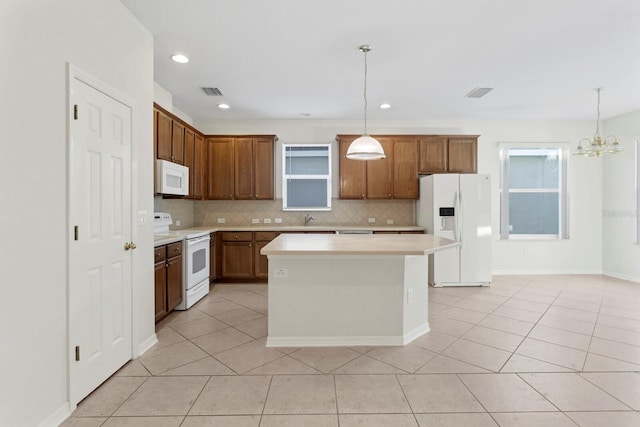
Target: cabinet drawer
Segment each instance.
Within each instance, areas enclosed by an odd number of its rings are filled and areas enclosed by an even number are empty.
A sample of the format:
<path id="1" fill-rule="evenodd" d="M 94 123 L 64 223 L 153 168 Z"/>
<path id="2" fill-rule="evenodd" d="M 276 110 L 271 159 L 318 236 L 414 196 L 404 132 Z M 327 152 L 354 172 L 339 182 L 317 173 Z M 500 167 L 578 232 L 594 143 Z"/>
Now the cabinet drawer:
<path id="1" fill-rule="evenodd" d="M 221 237 L 223 241 L 243 241 L 250 242 L 253 240 L 252 237 L 252 232 L 248 231 L 250 232 L 221 232 L 222 236 Z"/>
<path id="2" fill-rule="evenodd" d="M 182 254 L 182 246 L 183 248 L 182 242 L 178 242 L 167 245 L 167 257 L 170 258 L 177 256 Z"/>
<path id="3" fill-rule="evenodd" d="M 271 231 L 259 231 L 255 232 L 255 240 L 258 241 L 265 241 L 269 242 L 274 239 L 280 234 L 279 232 Z"/>
<path id="4" fill-rule="evenodd" d="M 166 246 L 159 246 L 161 247 L 156 247 L 154 250 L 154 263 L 158 263 L 158 262 L 166 260 Z"/>

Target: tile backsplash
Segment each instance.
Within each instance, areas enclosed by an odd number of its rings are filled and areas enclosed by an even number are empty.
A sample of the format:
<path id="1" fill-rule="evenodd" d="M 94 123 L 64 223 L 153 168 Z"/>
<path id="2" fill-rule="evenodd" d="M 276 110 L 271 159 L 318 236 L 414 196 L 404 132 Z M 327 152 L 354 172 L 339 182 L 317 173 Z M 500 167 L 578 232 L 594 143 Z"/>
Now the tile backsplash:
<path id="1" fill-rule="evenodd" d="M 306 213 L 312 214 L 315 218 L 311 225 L 383 226 L 388 225 L 388 220 L 393 220 L 393 225 L 402 226 L 410 226 L 415 225 L 415 202 L 411 200 L 348 200 L 332 199 L 332 211 L 282 211 L 282 199 L 258 201 L 250 200 L 242 201 L 196 201 L 155 198 L 155 211 L 171 212 L 174 222 L 174 228 L 181 228 L 206 225 L 219 225 L 218 219 L 223 217 L 225 226 L 231 225 L 246 226 L 254 225 L 251 220 L 258 219 L 260 225 L 265 225 L 265 219 L 270 220 L 270 225 L 296 226 L 304 224 L 304 217 Z M 282 224 L 276 224 L 276 218 L 282 218 Z M 368 218 L 375 218 L 375 223 L 369 223 Z M 180 220 L 182 225 L 176 226 L 176 220 Z"/>

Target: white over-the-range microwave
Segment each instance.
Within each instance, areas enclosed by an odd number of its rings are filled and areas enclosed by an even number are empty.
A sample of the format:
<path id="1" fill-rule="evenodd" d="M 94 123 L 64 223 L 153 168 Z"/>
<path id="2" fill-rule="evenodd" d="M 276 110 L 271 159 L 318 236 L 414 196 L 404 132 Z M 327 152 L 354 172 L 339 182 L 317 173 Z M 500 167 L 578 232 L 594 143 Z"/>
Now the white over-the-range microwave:
<path id="1" fill-rule="evenodd" d="M 156 192 L 162 194 L 181 195 L 188 196 L 189 188 L 189 168 L 181 165 L 164 160 L 156 159 Z"/>

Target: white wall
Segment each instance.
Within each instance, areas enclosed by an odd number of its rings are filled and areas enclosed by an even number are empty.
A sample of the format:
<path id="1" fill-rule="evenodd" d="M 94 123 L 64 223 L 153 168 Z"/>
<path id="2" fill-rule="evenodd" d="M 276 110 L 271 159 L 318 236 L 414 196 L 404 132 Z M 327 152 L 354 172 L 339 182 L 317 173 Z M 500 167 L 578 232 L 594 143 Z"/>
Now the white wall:
<path id="1" fill-rule="evenodd" d="M 492 201 L 494 242 L 492 269 L 495 274 L 552 273 L 602 273 L 602 168 L 599 162 L 585 162 L 581 159 L 569 158 L 570 239 L 562 241 L 499 241 L 499 173 L 498 142 L 560 142 L 569 143 L 572 150 L 580 138 L 589 136 L 593 133 L 592 122 L 586 121 L 475 121 L 453 120 L 424 120 L 420 121 L 369 121 L 369 131 L 373 134 L 479 134 L 478 161 L 478 172 L 492 174 L 493 197 Z M 195 127 L 206 134 L 275 134 L 280 138 L 276 155 L 276 171 L 281 170 L 281 142 L 293 143 L 328 142 L 334 141 L 336 134 L 362 133 L 362 121 L 328 121 L 299 119 L 295 120 L 263 121 L 197 121 Z M 338 186 L 337 151 L 334 143 L 334 191 Z M 277 188 L 278 196 L 281 192 L 281 181 L 278 175 Z"/>
<path id="2" fill-rule="evenodd" d="M 635 141 L 640 139 L 640 110 L 609 119 L 605 122 L 603 135 L 615 135 L 624 147 L 624 151 L 616 156 L 607 155 L 602 159 L 604 168 L 603 184 L 603 269 L 606 274 L 629 280 L 640 282 L 640 245 L 636 241 L 637 213 L 636 174 L 636 163 Z"/>
<path id="3" fill-rule="evenodd" d="M 56 425 L 68 412 L 67 382 L 67 209 L 67 112 L 65 107 L 67 98 L 66 67 L 68 61 L 133 100 L 133 128 L 134 210 L 153 211 L 152 164 L 153 38 L 118 0 L 30 0 L 3 0 L 0 4 L 0 49 L 4 57 L 0 72 L 0 135 L 2 154 L 0 158 L 0 228 L 2 232 L 0 243 L 0 334 L 0 426 Z M 150 224 L 134 228 L 134 237 L 139 248 L 134 255 L 133 272 L 133 345 L 137 352 L 154 334 L 153 309 L 153 230 Z"/>

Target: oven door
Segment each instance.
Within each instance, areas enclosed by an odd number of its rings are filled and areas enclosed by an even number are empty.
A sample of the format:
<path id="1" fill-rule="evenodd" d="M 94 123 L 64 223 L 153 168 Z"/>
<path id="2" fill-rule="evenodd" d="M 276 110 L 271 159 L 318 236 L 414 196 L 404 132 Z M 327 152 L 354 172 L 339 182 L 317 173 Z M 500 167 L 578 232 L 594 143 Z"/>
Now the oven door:
<path id="1" fill-rule="evenodd" d="M 186 259 L 185 284 L 185 288 L 189 289 L 198 284 L 204 280 L 209 278 L 209 245 L 210 239 L 209 234 L 205 236 L 186 240 L 186 250 L 187 254 Z"/>

